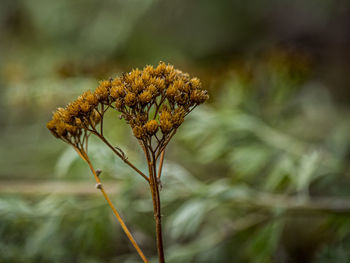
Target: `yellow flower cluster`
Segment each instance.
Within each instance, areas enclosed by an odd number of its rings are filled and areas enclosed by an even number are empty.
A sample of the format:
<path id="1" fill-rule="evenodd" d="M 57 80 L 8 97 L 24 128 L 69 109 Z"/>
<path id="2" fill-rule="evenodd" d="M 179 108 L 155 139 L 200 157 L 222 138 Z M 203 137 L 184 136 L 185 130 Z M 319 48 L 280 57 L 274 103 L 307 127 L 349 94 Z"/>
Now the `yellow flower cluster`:
<path id="1" fill-rule="evenodd" d="M 134 135 L 139 139 L 145 139 L 154 135 L 159 129 L 165 136 L 173 130 L 178 128 L 183 121 L 185 116 L 195 107 L 208 99 L 207 91 L 201 89 L 201 84 L 198 78 L 193 78 L 170 65 L 161 62 L 157 67 L 147 66 L 142 70 L 136 69 L 112 81 L 112 85 L 110 94 L 115 103 L 115 108 L 122 113 L 122 117 L 131 125 Z"/>
<path id="2" fill-rule="evenodd" d="M 193 78 L 170 65 L 161 62 L 157 67 L 147 66 L 142 70 L 136 69 L 117 78 L 109 80 L 102 81 L 94 92 L 87 91 L 64 109 L 60 108 L 55 112 L 52 119 L 47 125 L 49 129 L 56 137 L 65 139 L 81 135 L 81 130 L 93 128 L 98 124 L 104 112 L 98 107 L 106 106 L 113 108 L 120 112 L 122 117 L 130 124 L 134 134 L 138 139 L 145 140 L 152 137 L 160 130 L 165 136 L 181 125 L 185 117 L 193 108 L 207 100 L 208 96 L 206 91 L 201 89 L 201 84 L 198 78 Z"/>
<path id="3" fill-rule="evenodd" d="M 74 101 L 72 103 L 68 104 L 66 108 L 58 108 L 54 113 L 51 121 L 48 122 L 47 127 L 52 133 L 55 137 L 67 140 L 73 142 L 75 138 L 79 138 L 82 133 L 82 129 L 88 129 L 92 126 L 95 127 L 99 123 L 101 118 L 100 114 L 96 110 L 99 103 L 98 96 L 90 91 L 87 91 L 80 96 Z"/>

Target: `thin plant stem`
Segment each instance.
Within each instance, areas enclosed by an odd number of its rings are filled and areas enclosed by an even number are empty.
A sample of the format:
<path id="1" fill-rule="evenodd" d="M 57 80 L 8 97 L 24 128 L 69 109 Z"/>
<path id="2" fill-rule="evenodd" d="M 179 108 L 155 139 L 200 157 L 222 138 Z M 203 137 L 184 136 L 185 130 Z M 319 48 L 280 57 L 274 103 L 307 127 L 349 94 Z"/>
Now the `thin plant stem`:
<path id="1" fill-rule="evenodd" d="M 150 186 L 154 211 L 154 215 L 156 228 L 156 233 L 157 247 L 159 263 L 164 263 L 165 261 L 163 245 L 162 233 L 161 210 L 159 191 L 156 168 L 156 161 L 154 153 L 152 151 L 152 156 L 151 156 L 149 151 L 146 146 L 145 144 L 143 148 L 143 149 L 145 153 L 149 170 Z"/>
<path id="2" fill-rule="evenodd" d="M 171 139 L 175 134 L 176 133 L 176 129 L 174 129 L 167 139 L 166 139 L 164 143 L 160 149 L 158 149 L 158 151 L 156 155 L 156 161 L 159 157 L 159 156 L 163 151 L 168 144 Z"/>
<path id="3" fill-rule="evenodd" d="M 149 178 L 136 167 L 130 162 L 121 154 L 106 140 L 106 138 L 98 133 L 94 132 L 94 134 L 100 138 L 115 154 L 127 164 L 134 170 L 139 174 L 148 182 L 149 182 Z"/>
<path id="4" fill-rule="evenodd" d="M 154 174 L 153 175 L 154 186 L 153 184 L 156 200 L 156 207 L 155 216 L 156 226 L 157 244 L 159 259 L 159 263 L 165 263 L 164 254 L 163 244 L 162 231 L 161 212 L 161 208 L 160 199 L 159 189 L 156 171 L 156 161 L 155 156 L 153 153 L 152 160 Z"/>
<path id="5" fill-rule="evenodd" d="M 91 171 L 92 172 L 97 183 L 97 188 L 100 190 L 117 219 L 121 226 L 123 230 L 143 261 L 143 262 L 148 263 L 149 263 L 147 259 L 140 248 L 130 232 L 127 227 L 117 210 L 111 201 L 109 197 L 105 191 L 98 176 L 89 159 L 86 154 L 77 149 L 77 152 L 88 165 Z"/>
<path id="6" fill-rule="evenodd" d="M 161 154 L 160 159 L 158 173 L 157 177 L 158 179 L 159 180 L 161 176 L 163 164 L 164 161 L 165 149 L 164 149 Z"/>

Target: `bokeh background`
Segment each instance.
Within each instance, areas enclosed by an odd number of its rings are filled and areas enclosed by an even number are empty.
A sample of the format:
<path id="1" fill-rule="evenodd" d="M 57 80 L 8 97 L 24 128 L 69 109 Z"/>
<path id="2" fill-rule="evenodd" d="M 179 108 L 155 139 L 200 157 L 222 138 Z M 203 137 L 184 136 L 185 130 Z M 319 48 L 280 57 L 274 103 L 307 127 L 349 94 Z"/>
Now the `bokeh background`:
<path id="1" fill-rule="evenodd" d="M 0 262 L 8 263 L 73 262 L 96 263 L 141 262 L 97 190 L 88 169 L 71 148 L 54 138 L 45 127 L 56 107 L 65 105 L 83 91 L 95 88 L 100 80 L 115 76 L 134 68 L 165 61 L 201 79 L 210 96 L 210 101 L 196 109 L 182 126 L 167 149 L 162 192 L 167 263 L 251 262 L 256 263 L 350 262 L 350 2 L 345 0 L 292 1 L 184 0 L 169 1 L 153 0 L 64 0 L 56 1 L 34 0 L 1 0 L 0 6 Z M 137 176 L 100 143 L 92 141 L 90 151 L 95 166 L 103 170 L 102 178 L 117 207 L 148 257 L 156 262 L 152 206 L 148 189 L 141 177 Z M 106 135 L 145 171 L 144 159 L 127 126 L 115 116 L 111 116 Z"/>

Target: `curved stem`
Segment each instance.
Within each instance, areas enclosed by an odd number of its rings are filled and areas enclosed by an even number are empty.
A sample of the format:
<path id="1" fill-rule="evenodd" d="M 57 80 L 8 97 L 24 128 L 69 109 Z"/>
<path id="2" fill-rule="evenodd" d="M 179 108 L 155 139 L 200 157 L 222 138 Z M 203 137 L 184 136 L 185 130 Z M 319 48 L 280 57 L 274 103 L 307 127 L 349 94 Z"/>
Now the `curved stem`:
<path id="1" fill-rule="evenodd" d="M 91 171 L 92 172 L 97 183 L 97 187 L 102 193 L 107 202 L 111 208 L 113 212 L 121 226 L 123 230 L 134 247 L 137 251 L 140 257 L 142 258 L 143 262 L 148 263 L 147 259 L 138 245 L 130 232 L 121 217 L 113 204 L 104 189 L 98 176 L 97 175 L 95 170 L 86 154 L 81 152 L 80 150 L 77 150 L 82 159 L 87 162 Z"/>

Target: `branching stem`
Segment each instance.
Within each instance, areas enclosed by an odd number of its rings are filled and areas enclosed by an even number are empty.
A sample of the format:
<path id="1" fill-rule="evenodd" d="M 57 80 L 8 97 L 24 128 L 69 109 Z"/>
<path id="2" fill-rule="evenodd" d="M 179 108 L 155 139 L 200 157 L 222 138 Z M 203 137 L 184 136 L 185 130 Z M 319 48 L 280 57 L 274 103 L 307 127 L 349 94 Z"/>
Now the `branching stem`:
<path id="1" fill-rule="evenodd" d="M 93 166 L 86 153 L 76 148 L 76 150 L 81 157 L 88 165 L 90 169 L 93 174 L 97 184 L 97 188 L 100 190 L 117 219 L 121 226 L 123 230 L 143 261 L 144 263 L 148 263 L 148 261 L 127 227 L 117 210 L 111 201 L 109 197 L 104 189 L 103 185 L 101 183 L 100 179 L 96 173 L 96 171 Z"/>
<path id="2" fill-rule="evenodd" d="M 139 174 L 148 182 L 149 182 L 149 178 L 136 167 L 129 161 L 117 150 L 111 145 L 105 137 L 95 131 L 93 133 L 101 139 L 115 154 L 127 164 L 134 170 Z"/>

